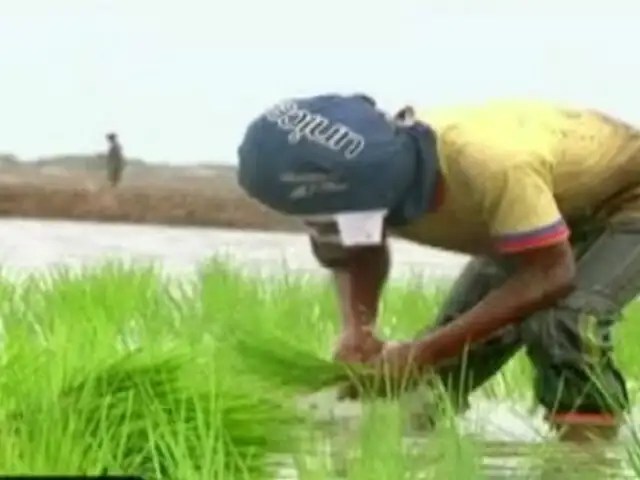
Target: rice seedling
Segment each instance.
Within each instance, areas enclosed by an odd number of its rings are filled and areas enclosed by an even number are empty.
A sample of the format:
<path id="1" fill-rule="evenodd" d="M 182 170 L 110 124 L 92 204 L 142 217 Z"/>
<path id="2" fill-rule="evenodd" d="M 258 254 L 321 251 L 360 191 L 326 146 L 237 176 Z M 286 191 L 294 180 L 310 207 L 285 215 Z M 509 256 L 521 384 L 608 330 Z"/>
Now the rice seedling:
<path id="1" fill-rule="evenodd" d="M 76 273 L 61 272 L 45 277 L 30 277 L 12 291 L 17 295 L 1 299 L 4 336 L 0 374 L 0 432 L 0 469 L 3 473 L 66 474 L 108 472 L 141 474 L 148 478 L 249 478 L 273 478 L 279 467 L 279 456 L 295 452 L 300 439 L 295 431 L 301 423 L 299 413 L 276 392 L 261 389 L 227 366 L 224 349 L 216 349 L 216 342 L 205 337 L 197 344 L 195 335 L 186 335 L 184 341 L 177 332 L 189 330 L 197 299 L 182 295 L 180 302 L 193 304 L 192 308 L 176 308 L 175 293 L 151 272 L 117 270 L 109 266 L 97 271 Z"/>

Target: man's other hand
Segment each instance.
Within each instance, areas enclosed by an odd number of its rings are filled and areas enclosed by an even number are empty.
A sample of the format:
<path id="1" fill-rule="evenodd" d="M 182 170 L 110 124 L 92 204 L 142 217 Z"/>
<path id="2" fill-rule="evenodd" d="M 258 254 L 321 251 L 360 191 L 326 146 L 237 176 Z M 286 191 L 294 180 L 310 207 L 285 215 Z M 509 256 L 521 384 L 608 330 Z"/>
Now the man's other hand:
<path id="1" fill-rule="evenodd" d="M 371 328 L 367 327 L 352 327 L 344 331 L 339 340 L 334 356 L 335 359 L 347 363 L 365 363 L 377 356 L 383 351 L 385 343 L 378 339 Z"/>
<path id="2" fill-rule="evenodd" d="M 394 396 L 406 388 L 417 385 L 422 375 L 418 372 L 424 372 L 428 370 L 424 367 L 420 368 L 412 362 L 415 351 L 415 342 L 387 342 L 382 348 L 378 354 L 369 358 L 366 363 L 372 370 L 366 375 L 369 382 L 373 380 L 379 385 L 374 387 L 376 391 L 368 392 L 376 396 L 383 397 Z M 343 385 L 339 390 L 337 398 L 355 400 L 360 397 L 360 387 L 359 382 L 364 379 L 354 378 L 353 382 Z"/>

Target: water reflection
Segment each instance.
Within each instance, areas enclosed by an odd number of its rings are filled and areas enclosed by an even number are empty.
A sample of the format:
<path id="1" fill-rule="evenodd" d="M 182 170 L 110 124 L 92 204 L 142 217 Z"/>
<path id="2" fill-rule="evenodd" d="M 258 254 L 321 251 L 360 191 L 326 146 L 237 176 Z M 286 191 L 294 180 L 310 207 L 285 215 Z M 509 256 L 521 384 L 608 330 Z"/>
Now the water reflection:
<path id="1" fill-rule="evenodd" d="M 56 221 L 0 220 L 0 263 L 12 271 L 22 271 L 62 264 L 69 265 L 78 265 L 97 262 L 114 257 L 128 261 L 143 262 L 160 262 L 168 272 L 189 273 L 213 254 L 226 255 L 254 271 L 278 271 L 284 266 L 297 272 L 316 273 L 320 271 L 311 255 L 307 239 L 301 235 L 278 233 L 249 233 L 241 231 L 194 228 L 182 228 L 95 223 L 83 223 Z M 403 276 L 414 273 L 434 278 L 452 278 L 460 269 L 466 257 L 424 248 L 399 241 L 394 243 L 394 263 L 393 276 Z"/>
<path id="2" fill-rule="evenodd" d="M 542 412 L 531 413 L 526 406 L 515 403 L 490 401 L 478 396 L 472 403 L 472 408 L 457 419 L 455 429 L 464 435 L 469 444 L 459 442 L 455 437 L 443 439 L 433 432 L 409 432 L 405 437 L 412 451 L 428 452 L 430 461 L 418 461 L 424 470 L 425 478 L 443 478 L 442 474 L 459 476 L 460 472 L 477 471 L 476 460 L 480 459 L 479 469 L 483 474 L 482 478 L 497 480 L 521 479 L 540 480 L 593 479 L 630 479 L 637 478 L 633 471 L 631 457 L 637 449 L 633 438 L 632 421 L 622 430 L 618 441 L 577 445 L 558 442 L 543 420 Z M 305 399 L 301 406 L 313 412 L 316 418 L 320 420 L 333 443 L 331 459 L 338 473 L 348 471 L 349 461 L 343 456 L 363 420 L 363 408 L 356 402 L 336 403 L 332 392 L 324 392 Z M 637 418 L 637 410 L 631 418 Z M 416 475 L 407 475 L 413 480 Z"/>

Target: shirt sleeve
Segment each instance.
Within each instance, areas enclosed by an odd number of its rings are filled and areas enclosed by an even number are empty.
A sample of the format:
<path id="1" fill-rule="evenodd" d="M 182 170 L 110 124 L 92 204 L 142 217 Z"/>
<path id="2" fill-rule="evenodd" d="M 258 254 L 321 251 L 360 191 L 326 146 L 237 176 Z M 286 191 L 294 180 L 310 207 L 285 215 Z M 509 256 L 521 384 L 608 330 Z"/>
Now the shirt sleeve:
<path id="1" fill-rule="evenodd" d="M 565 241 L 571 234 L 560 212 L 553 193 L 551 170 L 546 161 L 534 157 L 499 163 L 489 170 L 487 174 L 481 176 L 482 185 L 477 185 L 476 194 L 480 200 L 483 216 L 488 225 L 496 250 L 500 253 L 515 253 L 551 245 Z"/>

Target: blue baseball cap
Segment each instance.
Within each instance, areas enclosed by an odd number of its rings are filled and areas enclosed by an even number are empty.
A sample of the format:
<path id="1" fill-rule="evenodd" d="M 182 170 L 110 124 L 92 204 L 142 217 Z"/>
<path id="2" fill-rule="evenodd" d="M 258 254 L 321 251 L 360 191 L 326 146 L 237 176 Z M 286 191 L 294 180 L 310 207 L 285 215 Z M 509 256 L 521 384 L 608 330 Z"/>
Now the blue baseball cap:
<path id="1" fill-rule="evenodd" d="M 284 214 L 303 217 L 308 216 L 380 210 L 392 210 L 403 203 L 403 199 L 418 183 L 422 185 L 423 170 L 420 166 L 421 150 L 413 135 L 398 127 L 384 113 L 377 109 L 371 98 L 365 95 L 346 95 L 330 94 L 285 100 L 268 109 L 250 123 L 238 148 L 238 182 L 247 194 L 272 209 Z M 419 203 L 426 204 L 426 191 L 422 191 L 413 196 Z M 424 204 L 416 208 L 424 210 Z M 435 153 L 435 138 L 432 144 Z"/>

